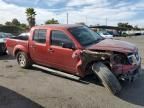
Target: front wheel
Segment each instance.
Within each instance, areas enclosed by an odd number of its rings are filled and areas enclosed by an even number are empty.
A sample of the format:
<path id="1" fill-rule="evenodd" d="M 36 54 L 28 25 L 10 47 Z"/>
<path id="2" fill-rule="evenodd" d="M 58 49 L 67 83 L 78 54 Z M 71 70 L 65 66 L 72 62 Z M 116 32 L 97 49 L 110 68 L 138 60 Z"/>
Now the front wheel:
<path id="1" fill-rule="evenodd" d="M 108 67 L 101 62 L 99 62 L 94 64 L 93 63 L 92 68 L 93 72 L 97 75 L 102 82 L 102 83 L 107 90 L 109 90 L 112 94 L 116 94 L 120 92 L 121 90 L 121 86 L 118 80 L 114 74 L 108 69 Z"/>
<path id="2" fill-rule="evenodd" d="M 22 52 L 18 52 L 16 56 L 17 61 L 20 66 L 20 67 L 25 68 L 29 68 L 33 65 L 32 64 L 26 53 Z"/>

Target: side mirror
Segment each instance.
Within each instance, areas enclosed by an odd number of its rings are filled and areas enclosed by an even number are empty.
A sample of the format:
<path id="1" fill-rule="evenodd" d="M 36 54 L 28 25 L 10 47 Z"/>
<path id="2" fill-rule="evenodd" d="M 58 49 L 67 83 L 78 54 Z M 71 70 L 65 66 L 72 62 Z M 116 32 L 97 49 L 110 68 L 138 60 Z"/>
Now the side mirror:
<path id="1" fill-rule="evenodd" d="M 62 47 L 65 48 L 73 49 L 74 51 L 75 47 L 74 44 L 70 43 L 62 43 Z"/>

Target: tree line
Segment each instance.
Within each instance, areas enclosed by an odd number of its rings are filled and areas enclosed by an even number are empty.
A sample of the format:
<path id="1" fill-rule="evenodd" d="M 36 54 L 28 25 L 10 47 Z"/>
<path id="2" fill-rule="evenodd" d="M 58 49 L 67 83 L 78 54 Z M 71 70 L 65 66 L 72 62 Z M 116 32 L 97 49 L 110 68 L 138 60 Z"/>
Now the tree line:
<path id="1" fill-rule="evenodd" d="M 121 28 L 125 29 L 126 30 L 140 30 L 140 29 L 136 24 L 135 26 L 131 25 L 128 23 L 118 23 L 118 27 Z"/>
<path id="2" fill-rule="evenodd" d="M 5 22 L 4 26 L 5 25 L 6 26 L 14 26 L 19 27 L 23 29 L 29 29 L 34 26 L 36 25 L 36 17 L 35 19 L 36 15 L 37 15 L 35 10 L 33 9 L 35 8 L 27 8 L 25 12 L 27 17 L 28 25 L 24 23 L 22 23 L 16 18 L 14 18 L 10 21 Z M 54 19 L 55 18 L 53 18 L 48 20 L 44 23 L 47 24 L 59 24 L 59 21 Z M 2 25 L 3 24 L 0 24 L 1 27 Z"/>

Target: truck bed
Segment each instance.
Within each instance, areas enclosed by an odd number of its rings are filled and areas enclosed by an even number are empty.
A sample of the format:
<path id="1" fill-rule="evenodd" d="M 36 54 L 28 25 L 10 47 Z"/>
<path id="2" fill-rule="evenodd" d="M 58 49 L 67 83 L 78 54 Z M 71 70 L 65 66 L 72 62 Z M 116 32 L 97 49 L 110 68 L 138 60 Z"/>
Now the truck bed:
<path id="1" fill-rule="evenodd" d="M 27 50 L 28 48 L 28 37 L 20 37 L 22 36 L 18 37 L 20 36 L 17 37 L 7 38 L 6 42 L 6 46 L 8 51 L 8 54 L 15 56 L 14 53 L 14 52 L 15 49 L 14 49 L 17 45 L 17 47 L 22 46 L 26 48 Z"/>

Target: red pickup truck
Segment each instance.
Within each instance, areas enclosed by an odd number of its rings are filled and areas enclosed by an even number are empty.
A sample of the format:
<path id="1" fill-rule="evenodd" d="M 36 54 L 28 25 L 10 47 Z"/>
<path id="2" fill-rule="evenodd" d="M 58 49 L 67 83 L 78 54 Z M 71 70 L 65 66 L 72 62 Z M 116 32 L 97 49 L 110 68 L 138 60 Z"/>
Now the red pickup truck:
<path id="1" fill-rule="evenodd" d="M 79 25 L 47 25 L 43 26 L 37 26 L 32 28 L 28 37 L 19 37 L 11 38 L 7 39 L 6 44 L 8 51 L 8 53 L 16 57 L 18 64 L 23 68 L 28 68 L 32 66 L 32 64 L 36 64 L 56 69 L 64 72 L 70 74 L 83 78 L 88 75 L 94 75 L 98 77 L 104 86 L 114 94 L 119 92 L 121 90 L 121 86 L 119 80 L 129 81 L 133 81 L 140 71 L 141 67 L 141 59 L 138 53 L 138 48 L 134 45 L 130 43 L 118 40 L 110 39 L 105 39 L 87 27 Z"/>

